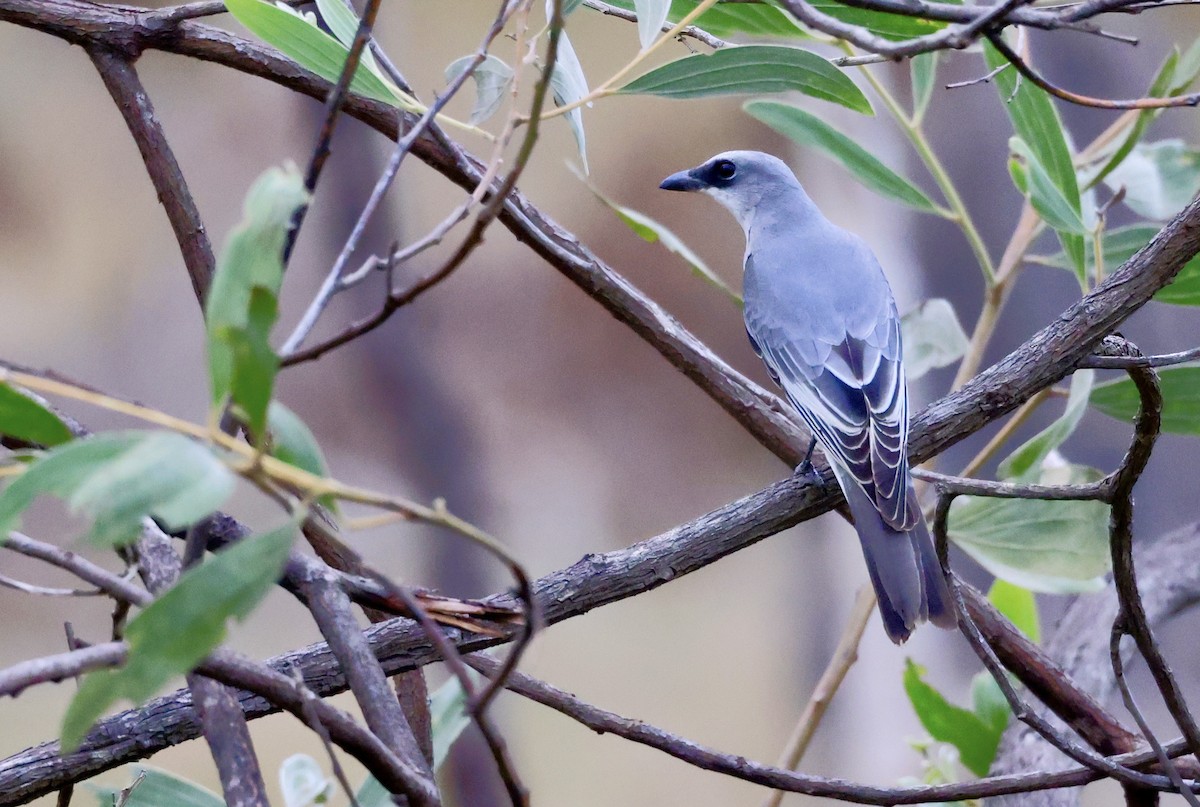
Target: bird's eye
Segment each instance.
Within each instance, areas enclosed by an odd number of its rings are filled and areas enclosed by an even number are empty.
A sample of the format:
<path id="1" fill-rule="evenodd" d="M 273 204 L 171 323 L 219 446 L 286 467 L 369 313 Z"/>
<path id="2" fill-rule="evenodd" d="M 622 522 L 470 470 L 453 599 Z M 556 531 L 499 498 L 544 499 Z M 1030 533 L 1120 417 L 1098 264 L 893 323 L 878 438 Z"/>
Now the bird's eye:
<path id="1" fill-rule="evenodd" d="M 714 173 L 716 177 L 722 180 L 729 180 L 733 179 L 737 171 L 737 167 L 731 160 L 720 160 L 714 166 Z"/>

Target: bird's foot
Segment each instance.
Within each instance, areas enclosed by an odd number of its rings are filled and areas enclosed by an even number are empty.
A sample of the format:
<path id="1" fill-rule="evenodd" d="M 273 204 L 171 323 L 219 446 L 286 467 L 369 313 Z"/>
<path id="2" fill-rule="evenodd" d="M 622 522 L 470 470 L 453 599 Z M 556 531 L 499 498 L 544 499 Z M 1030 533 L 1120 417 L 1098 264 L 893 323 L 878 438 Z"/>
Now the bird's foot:
<path id="1" fill-rule="evenodd" d="M 810 459 L 807 458 L 794 469 L 794 476 L 814 482 L 822 482 L 820 474 L 813 465 Z"/>

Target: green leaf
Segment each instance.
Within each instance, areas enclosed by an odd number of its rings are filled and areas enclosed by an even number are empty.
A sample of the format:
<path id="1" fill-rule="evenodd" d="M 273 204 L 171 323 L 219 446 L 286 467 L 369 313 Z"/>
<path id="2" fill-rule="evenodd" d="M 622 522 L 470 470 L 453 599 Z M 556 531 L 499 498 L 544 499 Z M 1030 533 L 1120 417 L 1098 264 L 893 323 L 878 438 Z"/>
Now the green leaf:
<path id="1" fill-rule="evenodd" d="M 321 17 L 337 39 L 349 51 L 356 36 L 361 19 L 348 4 L 348 0 L 316 0 L 316 5 Z M 365 47 L 361 52 L 360 61 L 371 72 L 382 79 L 383 75 L 369 47 Z"/>
<path id="2" fill-rule="evenodd" d="M 355 799 L 360 807 L 390 807 L 394 804 L 389 793 L 374 776 L 368 775 L 356 793 Z"/>
<path id="3" fill-rule="evenodd" d="M 1087 231 L 1080 215 L 1078 201 L 1072 203 L 1060 190 L 1047 171 L 1027 144 L 1020 137 L 1012 137 L 1009 144 L 1010 150 L 1024 161 L 1024 178 L 1031 204 L 1046 223 L 1059 232 L 1074 235 L 1084 235 Z M 1019 187 L 1023 184 L 1015 179 Z"/>
<path id="4" fill-rule="evenodd" d="M 1160 231 L 1157 225 L 1134 224 L 1104 232 L 1102 246 L 1105 269 L 1109 271 L 1125 263 L 1151 240 Z M 1178 305 L 1200 305 L 1200 255 L 1187 262 L 1170 284 L 1156 293 L 1154 299 L 1163 303 Z M 1068 259 L 1063 252 L 1042 260 L 1047 265 L 1070 269 Z M 1092 238 L 1087 240 L 1086 264 L 1091 268 L 1095 263 Z"/>
<path id="5" fill-rule="evenodd" d="M 958 361 L 966 351 L 969 341 L 950 302 L 941 298 L 933 298 L 925 301 L 902 317 L 901 324 L 902 339 L 904 346 L 905 374 L 909 382 L 922 376 L 932 369 L 948 366 Z"/>
<path id="6" fill-rule="evenodd" d="M 278 401 L 271 401 L 268 411 L 268 427 L 271 438 L 269 449 L 271 455 L 282 461 L 320 477 L 329 477 L 328 467 L 320 447 L 311 431 L 298 415 Z M 323 496 L 318 499 L 321 505 L 336 513 L 336 500 L 331 496 Z"/>
<path id="7" fill-rule="evenodd" d="M 1163 221 L 1171 218 L 1192 200 L 1200 189 L 1200 151 L 1188 148 L 1181 140 L 1171 139 L 1152 143 L 1142 143 L 1135 146 L 1122 164 L 1113 169 L 1105 181 L 1113 189 L 1123 186 L 1126 190 L 1124 202 L 1129 208 L 1149 219 Z"/>
<path id="8" fill-rule="evenodd" d="M 958 497 L 950 509 L 949 536 L 974 559 L 995 576 L 1034 591 L 1049 593 L 1075 593 L 1101 590 L 1110 565 L 1108 542 L 1108 506 L 1097 501 L 1054 501 L 973 497 Z M 1093 469 L 1047 460 L 1037 482 L 1044 484 L 1075 484 L 1097 481 L 1102 475 Z"/>
<path id="9" fill-rule="evenodd" d="M 671 62 L 649 71 L 618 90 L 625 94 L 647 94 L 676 99 L 685 99 L 727 94 L 770 93 L 797 90 L 810 96 L 840 104 L 865 114 L 873 114 L 870 104 L 859 88 L 841 71 L 817 54 L 797 48 L 773 45 L 747 45 L 724 48 L 709 54 L 698 54 Z"/>
<path id="10" fill-rule="evenodd" d="M 662 33 L 661 29 L 667 18 L 671 5 L 671 0 L 634 0 L 637 17 L 637 26 L 640 44 L 643 49 L 649 47 L 658 37 Z"/>
<path id="11" fill-rule="evenodd" d="M 349 52 L 348 48 L 336 39 L 310 24 L 297 14 L 261 0 L 226 0 L 226 9 L 250 32 L 272 45 L 313 73 L 331 82 L 336 82 L 339 78 Z M 397 106 L 400 100 L 396 92 L 383 80 L 371 71 L 364 60 L 358 67 L 349 87 L 352 92 L 386 104 Z"/>
<path id="12" fill-rule="evenodd" d="M 65 752 L 76 749 L 93 723 L 114 703 L 123 699 L 139 704 L 152 696 L 173 676 L 189 672 L 225 639 L 228 619 L 244 620 L 276 582 L 289 553 L 297 526 L 290 522 L 281 528 L 242 540 L 198 566 L 186 571 L 176 584 L 134 617 L 127 626 L 128 660 L 122 669 L 91 672 L 85 677 L 65 715 L 62 730 L 62 745 Z"/>
<path id="13" fill-rule="evenodd" d="M 279 776 L 280 788 L 284 798 L 285 807 L 309 807 L 315 803 L 324 803 L 334 788 L 318 763 L 308 754 L 297 753 L 286 757 L 280 765 Z"/>
<path id="14" fill-rule="evenodd" d="M 989 671 L 984 670 L 972 677 L 970 690 L 973 710 L 977 717 L 999 737 L 1007 727 L 1012 714 L 1009 705 L 996 681 Z"/>
<path id="15" fill-rule="evenodd" d="M 987 595 L 992 604 L 1029 639 L 1035 643 L 1040 642 L 1041 635 L 1037 605 L 1034 593 L 1030 590 L 1001 579 L 995 579 Z"/>
<path id="16" fill-rule="evenodd" d="M 973 712 L 954 705 L 923 679 L 923 669 L 907 658 L 903 681 L 905 690 L 922 725 L 935 740 L 952 744 L 959 750 L 961 760 L 966 767 L 978 776 L 985 776 L 994 758 L 999 741 L 1000 732 Z"/>
<path id="17" fill-rule="evenodd" d="M 1095 374 L 1093 370 L 1080 370 L 1073 374 L 1065 410 L 1062 415 L 1038 434 L 1013 451 L 998 467 L 997 474 L 1000 479 L 1028 482 L 1038 475 L 1046 458 L 1064 442 L 1075 430 L 1086 409 Z"/>
<path id="18" fill-rule="evenodd" d="M 233 475 L 207 448 L 182 436 L 166 432 L 125 432 L 98 435 L 69 442 L 38 458 L 0 494 L 0 536 L 17 526 L 21 515 L 40 494 L 53 495 L 66 500 L 71 509 L 94 519 L 88 536 L 92 542 L 107 545 L 129 542 L 140 534 L 142 519 L 148 515 L 158 518 L 170 529 L 180 529 L 210 514 L 226 501 L 234 486 Z"/>
<path id="19" fill-rule="evenodd" d="M 586 78 L 577 55 L 565 31 L 561 31 L 559 36 L 555 63 L 551 74 L 550 85 L 555 105 L 565 106 L 582 100 L 589 92 Z M 577 107 L 564 114 L 572 131 L 584 168 L 584 172 L 588 171 L 585 134 L 582 118 L 582 107 Z"/>
<path id="20" fill-rule="evenodd" d="M 0 433 L 14 438 L 18 438 L 40 446 L 51 447 L 70 441 L 73 436 L 69 428 L 52 412 L 28 394 L 5 383 L 0 383 Z"/>
<path id="21" fill-rule="evenodd" d="M 235 404 L 252 433 L 262 434 L 279 360 L 267 340 L 277 315 L 277 297 L 282 280 L 282 251 L 293 214 L 309 198 L 296 167 L 269 169 L 255 181 L 246 198 L 242 221 L 232 233 L 220 257 L 206 305 L 210 373 L 214 406 L 223 406 L 227 397 Z"/>
<path id="22" fill-rule="evenodd" d="M 720 38 L 743 37 L 781 39 L 812 39 L 811 35 L 800 26 L 787 12 L 770 3 L 737 3 L 733 4 L 719 4 L 705 11 L 693 22 L 695 26 Z M 699 0 L 673 0 L 668 17 L 671 23 L 677 23 L 694 10 Z M 631 11 L 635 10 L 634 0 L 615 0 L 612 5 Z"/>
<path id="23" fill-rule="evenodd" d="M 884 197 L 924 212 L 938 214 L 940 210 L 923 192 L 881 162 L 852 139 L 819 118 L 793 105 L 769 100 L 754 99 L 746 103 L 743 108 L 749 114 L 802 146 L 818 150 L 841 164 L 863 185 Z"/>
<path id="24" fill-rule="evenodd" d="M 913 102 L 913 121 L 919 124 L 922 120 L 930 102 L 935 87 L 939 52 L 935 50 L 917 55 L 910 60 L 910 66 Z"/>
<path id="25" fill-rule="evenodd" d="M 1158 372 L 1164 402 L 1162 416 L 1162 430 L 1171 433 L 1200 436 L 1200 365 L 1191 364 L 1164 368 Z M 1126 377 L 1096 385 L 1089 401 L 1092 407 L 1111 417 L 1130 423 L 1137 415 L 1140 399 L 1133 382 Z"/>
<path id="26" fill-rule="evenodd" d="M 1010 68 L 1002 71 L 995 76 L 993 83 L 1012 122 L 1016 135 L 1025 143 L 1074 213 L 1069 219 L 1082 218 L 1081 198 L 1072 155 L 1061 119 L 1046 93 L 1028 81 L 1021 81 L 1016 71 Z M 1079 277 L 1083 278 L 1084 268 L 1083 256 L 1084 239 L 1065 230 L 1058 230 L 1059 238 Z M 990 70 L 1008 62 L 986 41 L 983 48 L 986 63 Z"/>
<path id="27" fill-rule="evenodd" d="M 945 22 L 852 7 L 835 0 L 811 0 L 812 7 L 821 12 L 849 24 L 866 28 L 872 33 L 885 38 L 895 40 L 905 40 L 933 33 L 945 27 Z"/>
<path id="28" fill-rule="evenodd" d="M 466 710 L 466 695 L 458 679 L 452 676 L 433 693 L 429 702 L 434 756 L 434 771 L 438 770 L 445 761 L 453 744 L 471 722 Z"/>
<path id="29" fill-rule="evenodd" d="M 572 166 L 573 172 L 586 184 L 598 200 L 610 208 L 625 225 L 641 238 L 650 243 L 659 242 L 667 249 L 683 258 L 690 266 L 695 274 L 721 290 L 741 307 L 743 299 L 705 264 L 703 260 L 690 249 L 683 240 L 662 224 L 640 212 L 617 203 L 602 192 L 592 183 Z"/>
<path id="30" fill-rule="evenodd" d="M 491 117 L 498 111 L 504 100 L 513 80 L 513 71 L 505 62 L 489 54 L 474 70 L 472 75 L 476 88 L 476 100 L 468 122 L 474 125 L 481 123 Z M 473 62 L 475 56 L 465 56 L 451 63 L 445 70 L 445 77 L 448 83 L 452 81 Z M 338 2 L 341 0 L 327 0 L 327 2 Z"/>
<path id="31" fill-rule="evenodd" d="M 166 771 L 140 765 L 131 767 L 133 778 L 123 803 L 124 807 L 225 807 L 225 802 L 221 797 L 191 781 L 176 776 Z M 89 783 L 86 785 L 96 793 L 100 807 L 110 807 L 121 799 L 121 790 L 102 786 L 94 786 Z"/>

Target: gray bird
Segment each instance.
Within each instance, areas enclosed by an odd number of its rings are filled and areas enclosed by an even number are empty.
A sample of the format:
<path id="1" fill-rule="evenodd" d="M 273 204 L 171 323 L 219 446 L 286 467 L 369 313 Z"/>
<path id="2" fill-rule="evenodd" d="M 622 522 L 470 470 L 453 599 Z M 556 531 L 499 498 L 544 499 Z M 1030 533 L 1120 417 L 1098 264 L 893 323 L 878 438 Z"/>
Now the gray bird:
<path id="1" fill-rule="evenodd" d="M 671 175 L 659 185 L 666 190 L 706 192 L 729 210 L 745 230 L 744 317 L 751 344 L 815 437 L 797 473 L 809 473 L 812 448 L 819 439 L 848 503 L 859 536 L 887 635 L 900 645 L 919 623 L 929 620 L 945 628 L 955 627 L 956 619 L 943 574 L 912 485 L 907 455 L 908 410 L 899 318 L 893 294 L 875 256 L 861 239 L 825 219 L 785 163 L 769 154 L 733 150 L 715 156 L 700 166 Z"/>

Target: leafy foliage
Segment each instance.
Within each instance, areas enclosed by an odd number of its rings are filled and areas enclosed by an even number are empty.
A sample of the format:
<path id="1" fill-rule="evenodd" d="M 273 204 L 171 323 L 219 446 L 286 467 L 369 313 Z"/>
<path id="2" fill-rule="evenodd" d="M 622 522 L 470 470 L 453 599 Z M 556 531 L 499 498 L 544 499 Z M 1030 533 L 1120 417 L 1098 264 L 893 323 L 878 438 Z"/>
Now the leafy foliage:
<path id="1" fill-rule="evenodd" d="M 948 366 L 958 361 L 966 351 L 969 341 L 950 302 L 942 298 L 934 298 L 925 301 L 902 317 L 901 326 L 904 348 L 905 373 L 908 380 L 915 380 L 933 369 Z"/>
<path id="2" fill-rule="evenodd" d="M 86 675 L 63 720 L 62 743 L 65 750 L 77 748 L 89 727 L 114 703 L 123 698 L 139 704 L 153 695 L 172 677 L 189 671 L 224 640 L 228 619 L 243 620 L 275 584 L 291 547 L 296 525 L 290 523 L 281 528 L 244 539 L 183 574 L 178 582 L 130 621 L 125 634 L 129 647 L 128 660 L 122 669 L 96 671 Z"/>
<path id="3" fill-rule="evenodd" d="M 25 440 L 37 445 L 49 447 L 59 445 L 72 439 L 72 433 L 59 417 L 28 394 L 5 383 L 0 383 L 0 434 Z"/>
<path id="4" fill-rule="evenodd" d="M 963 764 L 976 775 L 985 776 L 995 756 L 1003 726 L 998 726 L 997 713 L 990 702 L 984 704 L 984 715 L 950 703 L 942 694 L 924 680 L 924 669 L 907 658 L 904 676 L 904 688 L 923 726 L 934 739 L 954 745 L 959 751 Z"/>
<path id="5" fill-rule="evenodd" d="M 735 4 L 719 4 L 706 10 L 693 22 L 696 26 L 718 37 L 748 37 L 758 39 L 812 39 L 811 35 L 795 22 L 791 16 L 781 9 L 769 3 L 739 3 Z M 698 4 L 698 0 L 672 0 L 667 20 L 675 24 L 693 11 Z M 615 0 L 612 5 L 629 10 L 636 10 L 635 0 Z"/>
<path id="6" fill-rule="evenodd" d="M 501 60 L 489 54 L 471 73 L 476 86 L 476 100 L 469 119 L 471 124 L 478 124 L 487 120 L 498 111 L 510 89 L 513 79 L 513 70 Z M 445 75 L 447 82 L 452 81 L 475 60 L 473 56 L 465 56 L 454 61 L 446 68 Z"/>
<path id="7" fill-rule="evenodd" d="M 746 103 L 744 108 L 747 113 L 804 147 L 815 149 L 840 163 L 862 184 L 884 197 L 926 213 L 938 213 L 939 209 L 924 193 L 884 164 L 853 140 L 816 116 L 796 106 L 775 101 L 755 99 Z"/>
<path id="8" fill-rule="evenodd" d="M 1162 415 L 1162 428 L 1164 432 L 1200 436 L 1200 366 L 1193 365 L 1164 368 L 1158 372 L 1164 403 Z M 1093 391 L 1090 402 L 1093 407 L 1107 415 L 1130 423 L 1137 414 L 1141 399 L 1132 381 L 1125 376 L 1115 380 L 1099 384 Z"/>
<path id="9" fill-rule="evenodd" d="M 38 496 L 48 494 L 64 499 L 71 510 L 93 519 L 86 539 L 95 544 L 112 545 L 127 543 L 139 537 L 144 517 L 153 516 L 171 530 L 182 529 L 215 511 L 234 489 L 232 473 L 207 448 L 183 436 L 166 432 L 113 432 L 69 442 L 38 458 L 0 494 L 0 535 L 18 526 L 20 516 Z"/>
<path id="10" fill-rule="evenodd" d="M 277 317 L 277 300 L 283 273 L 282 251 L 294 212 L 309 198 L 296 167 L 268 169 L 252 186 L 245 200 L 243 220 L 231 235 L 221 255 L 206 303 L 210 376 L 214 406 L 220 407 L 229 399 L 251 432 L 262 435 L 279 360 L 269 342 L 269 333 Z"/>
<path id="11" fill-rule="evenodd" d="M 629 94 L 647 94 L 676 99 L 686 99 L 728 94 L 772 93 L 796 90 L 813 97 L 836 103 L 865 114 L 873 114 L 871 105 L 862 92 L 845 74 L 817 54 L 797 48 L 772 45 L 749 45 L 724 48 L 709 54 L 698 54 L 667 63 L 644 74 L 622 87 L 619 92 Z"/>
<path id="12" fill-rule="evenodd" d="M 108 787 L 92 786 L 98 801 L 98 807 L 111 807 L 119 803 L 126 807 L 225 807 L 225 802 L 220 796 L 190 781 L 158 769 L 140 765 L 132 767 L 133 777 L 130 786 L 123 791 Z"/>

